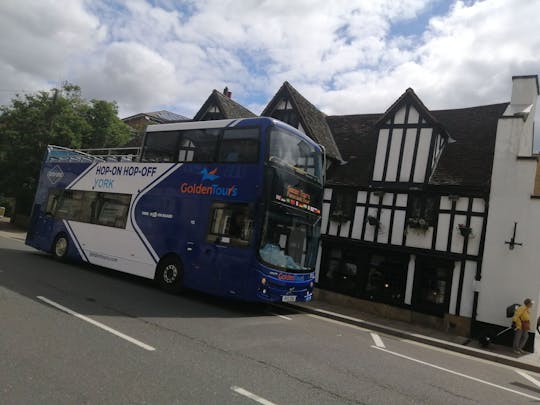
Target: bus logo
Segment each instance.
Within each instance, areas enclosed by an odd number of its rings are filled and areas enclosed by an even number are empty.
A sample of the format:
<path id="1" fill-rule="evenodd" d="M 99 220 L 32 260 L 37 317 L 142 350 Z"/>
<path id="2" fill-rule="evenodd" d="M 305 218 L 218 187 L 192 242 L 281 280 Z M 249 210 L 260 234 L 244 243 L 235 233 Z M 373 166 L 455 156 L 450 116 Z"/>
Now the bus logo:
<path id="1" fill-rule="evenodd" d="M 207 168 L 205 168 L 200 172 L 202 175 L 201 182 L 205 181 L 206 180 L 213 181 L 219 178 L 221 176 L 216 175 L 217 171 L 217 168 L 213 169 L 212 171 L 208 172 Z"/>
<path id="2" fill-rule="evenodd" d="M 51 169 L 47 174 L 47 177 L 49 180 L 53 185 L 63 178 L 64 174 L 60 167 L 57 165 Z"/>
<path id="3" fill-rule="evenodd" d="M 200 183 L 196 184 L 182 183 L 180 187 L 181 193 L 186 194 L 217 196 L 234 197 L 238 196 L 239 191 L 237 185 L 228 186 L 224 186 L 213 183 L 209 185 L 202 183 L 205 181 L 213 182 L 221 177 L 216 174 L 218 169 L 217 167 L 210 171 L 206 167 L 200 171 L 201 177 Z"/>

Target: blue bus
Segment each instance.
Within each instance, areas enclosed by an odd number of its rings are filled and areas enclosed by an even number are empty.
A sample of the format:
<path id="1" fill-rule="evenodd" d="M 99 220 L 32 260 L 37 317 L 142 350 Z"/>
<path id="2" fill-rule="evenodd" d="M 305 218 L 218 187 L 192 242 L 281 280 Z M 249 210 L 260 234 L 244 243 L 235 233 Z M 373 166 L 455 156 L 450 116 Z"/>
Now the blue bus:
<path id="1" fill-rule="evenodd" d="M 248 301 L 271 301 L 290 302 L 311 300 L 319 242 L 325 163 L 324 149 L 304 134 L 277 120 L 262 117 L 245 119 L 174 123 L 148 126 L 139 155 L 132 159 L 126 156 L 96 156 L 70 149 L 49 146 L 42 166 L 26 243 L 35 248 L 52 253 L 56 258 L 81 261 L 155 280 L 165 290 L 178 291 L 185 287 L 221 296 L 232 297 Z"/>

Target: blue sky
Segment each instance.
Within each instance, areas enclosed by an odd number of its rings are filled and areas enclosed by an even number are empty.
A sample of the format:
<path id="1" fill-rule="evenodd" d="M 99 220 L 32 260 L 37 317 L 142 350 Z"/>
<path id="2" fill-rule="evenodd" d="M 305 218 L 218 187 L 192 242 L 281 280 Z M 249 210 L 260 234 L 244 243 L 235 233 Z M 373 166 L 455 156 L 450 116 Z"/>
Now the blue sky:
<path id="1" fill-rule="evenodd" d="M 540 0 L 512 0 L 456 1 L 434 0 L 188 0 L 123 0 L 2 0 L 0 4 L 0 104 L 7 104 L 15 94 L 47 89 L 66 80 L 81 85 L 84 97 L 118 101 L 121 117 L 140 112 L 166 109 L 192 118 L 213 89 L 230 88 L 234 100 L 258 114 L 286 79 L 326 114 L 355 114 L 383 112 L 410 86 L 430 109 L 456 108 L 503 102 L 511 98 L 511 76 L 538 74 L 540 70 L 540 37 L 535 16 L 540 16 Z"/>

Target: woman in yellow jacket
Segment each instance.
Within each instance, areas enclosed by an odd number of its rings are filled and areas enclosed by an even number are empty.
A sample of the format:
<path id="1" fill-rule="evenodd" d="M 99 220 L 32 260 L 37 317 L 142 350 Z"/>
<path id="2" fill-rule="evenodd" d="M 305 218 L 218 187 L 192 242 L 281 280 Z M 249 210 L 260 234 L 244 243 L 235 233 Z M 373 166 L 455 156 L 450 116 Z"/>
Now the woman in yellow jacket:
<path id="1" fill-rule="evenodd" d="M 523 305 L 516 309 L 515 314 L 514 312 L 513 322 L 515 326 L 515 333 L 513 341 L 513 347 L 514 353 L 519 354 L 525 353 L 522 350 L 526 343 L 528 338 L 530 326 L 530 309 L 534 303 L 530 298 L 526 298 Z"/>

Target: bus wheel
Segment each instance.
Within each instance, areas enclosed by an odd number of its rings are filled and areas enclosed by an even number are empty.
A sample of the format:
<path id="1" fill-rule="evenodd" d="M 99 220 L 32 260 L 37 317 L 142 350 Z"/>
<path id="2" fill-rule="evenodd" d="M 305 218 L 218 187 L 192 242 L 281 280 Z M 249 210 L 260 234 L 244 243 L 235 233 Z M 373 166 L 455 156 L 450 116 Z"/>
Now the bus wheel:
<path id="1" fill-rule="evenodd" d="M 156 276 L 156 280 L 159 286 L 165 291 L 174 293 L 182 291 L 183 273 L 182 265 L 179 259 L 173 256 L 169 256 L 161 260 L 157 267 Z"/>
<path id="2" fill-rule="evenodd" d="M 65 259 L 66 256 L 68 251 L 69 244 L 67 236 L 62 233 L 58 235 L 57 236 L 54 241 L 52 250 L 53 256 L 57 259 L 61 260 Z"/>

